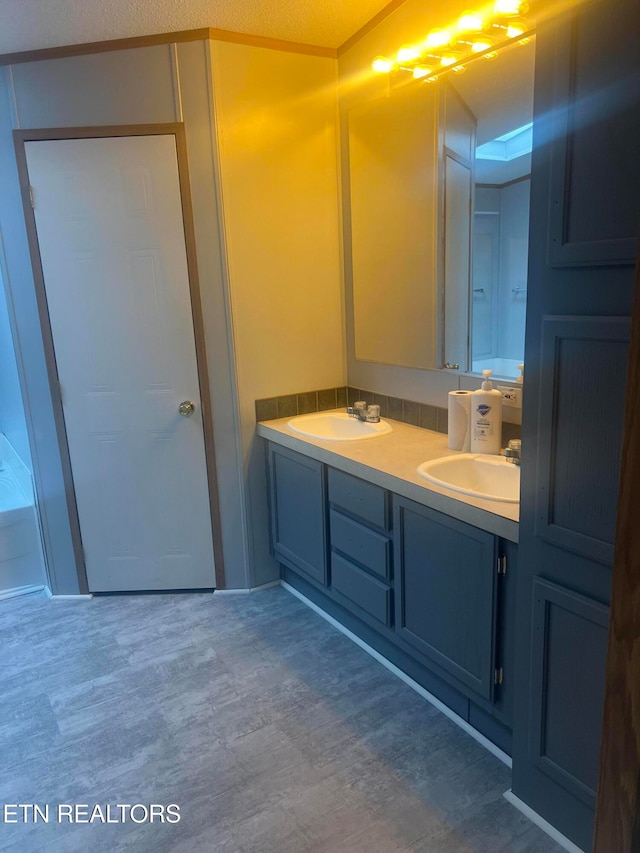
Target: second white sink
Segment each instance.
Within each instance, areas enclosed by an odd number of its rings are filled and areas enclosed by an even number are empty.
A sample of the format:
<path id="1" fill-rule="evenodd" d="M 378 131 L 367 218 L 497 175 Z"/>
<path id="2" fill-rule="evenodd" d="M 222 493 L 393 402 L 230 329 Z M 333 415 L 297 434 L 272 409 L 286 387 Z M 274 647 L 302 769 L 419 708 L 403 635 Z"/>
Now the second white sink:
<path id="1" fill-rule="evenodd" d="M 311 437 L 330 440 L 357 440 L 377 437 L 392 431 L 392 427 L 387 422 L 383 421 L 376 423 L 361 421 L 342 412 L 323 412 L 306 415 L 298 416 L 288 422 L 288 427 L 297 432 Z"/>
<path id="2" fill-rule="evenodd" d="M 520 468 L 501 456 L 464 453 L 427 462 L 418 467 L 417 473 L 429 481 L 437 485 L 473 496 L 490 500 L 512 503 L 518 503 L 520 498 Z"/>

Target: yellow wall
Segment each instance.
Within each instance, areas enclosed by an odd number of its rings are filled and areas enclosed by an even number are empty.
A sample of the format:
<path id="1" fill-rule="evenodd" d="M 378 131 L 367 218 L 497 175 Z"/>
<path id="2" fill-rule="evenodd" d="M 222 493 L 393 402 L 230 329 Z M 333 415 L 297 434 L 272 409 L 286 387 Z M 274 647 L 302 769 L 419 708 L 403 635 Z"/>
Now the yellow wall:
<path id="1" fill-rule="evenodd" d="M 340 254 L 337 137 L 337 62 L 331 59 L 215 41 L 211 45 L 213 90 L 221 178 L 222 208 L 227 255 L 241 430 L 247 491 L 246 504 L 252 586 L 277 578 L 277 567 L 268 555 L 266 487 L 262 447 L 255 439 L 254 399 L 337 386 L 346 382 Z"/>
<path id="2" fill-rule="evenodd" d="M 338 385 L 345 377 L 343 346 L 337 186 L 336 121 L 336 64 L 335 60 L 222 42 L 212 43 L 214 92 L 219 142 L 223 202 L 240 396 L 258 398 Z"/>

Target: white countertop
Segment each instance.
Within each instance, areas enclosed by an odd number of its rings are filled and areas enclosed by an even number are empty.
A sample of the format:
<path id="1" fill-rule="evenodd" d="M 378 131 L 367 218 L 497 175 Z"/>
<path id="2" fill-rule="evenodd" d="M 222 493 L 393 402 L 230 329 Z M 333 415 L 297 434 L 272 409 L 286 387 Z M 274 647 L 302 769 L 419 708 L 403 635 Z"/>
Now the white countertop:
<path id="1" fill-rule="evenodd" d="M 518 542 L 519 504 L 499 502 L 474 497 L 435 485 L 418 475 L 417 468 L 422 462 L 457 454 L 448 448 L 446 435 L 384 418 L 393 428 L 391 433 L 360 441 L 348 441 L 316 439 L 296 433 L 287 426 L 291 417 L 257 423 L 257 432 L 261 437 L 378 485 L 395 493 L 514 542 Z"/>

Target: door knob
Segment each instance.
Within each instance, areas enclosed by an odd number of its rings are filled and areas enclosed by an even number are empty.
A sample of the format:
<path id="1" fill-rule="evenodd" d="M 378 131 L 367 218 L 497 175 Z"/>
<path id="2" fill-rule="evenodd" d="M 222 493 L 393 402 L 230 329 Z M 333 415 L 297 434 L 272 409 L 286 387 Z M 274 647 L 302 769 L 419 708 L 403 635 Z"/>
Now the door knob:
<path id="1" fill-rule="evenodd" d="M 195 409 L 194 405 L 191 401 L 187 400 L 180 403 L 178 408 L 180 415 L 186 417 L 190 417 L 194 413 Z"/>

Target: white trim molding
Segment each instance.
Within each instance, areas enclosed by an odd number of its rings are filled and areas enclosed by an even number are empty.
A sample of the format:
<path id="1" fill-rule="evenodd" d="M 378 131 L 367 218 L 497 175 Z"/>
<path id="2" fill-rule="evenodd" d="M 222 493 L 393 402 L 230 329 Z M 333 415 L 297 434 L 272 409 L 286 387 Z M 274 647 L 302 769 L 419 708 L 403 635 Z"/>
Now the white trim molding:
<path id="1" fill-rule="evenodd" d="M 585 852 L 557 830 L 552 824 L 547 821 L 520 799 L 512 793 L 511 788 L 502 795 L 506 800 L 542 830 L 558 844 L 570 853 L 583 853 Z"/>
<path id="2" fill-rule="evenodd" d="M 501 761 L 511 769 L 512 763 L 511 758 L 488 739 L 405 673 L 356 635 L 324 611 L 317 605 L 285 581 L 281 581 L 282 586 L 332 625 L 390 671 L 431 704 Z"/>
<path id="3" fill-rule="evenodd" d="M 0 600 L 9 599 L 20 596 L 44 592 L 46 597 L 50 597 L 50 593 L 48 587 L 41 585 L 30 585 L 21 587 L 8 589 L 0 591 Z"/>

